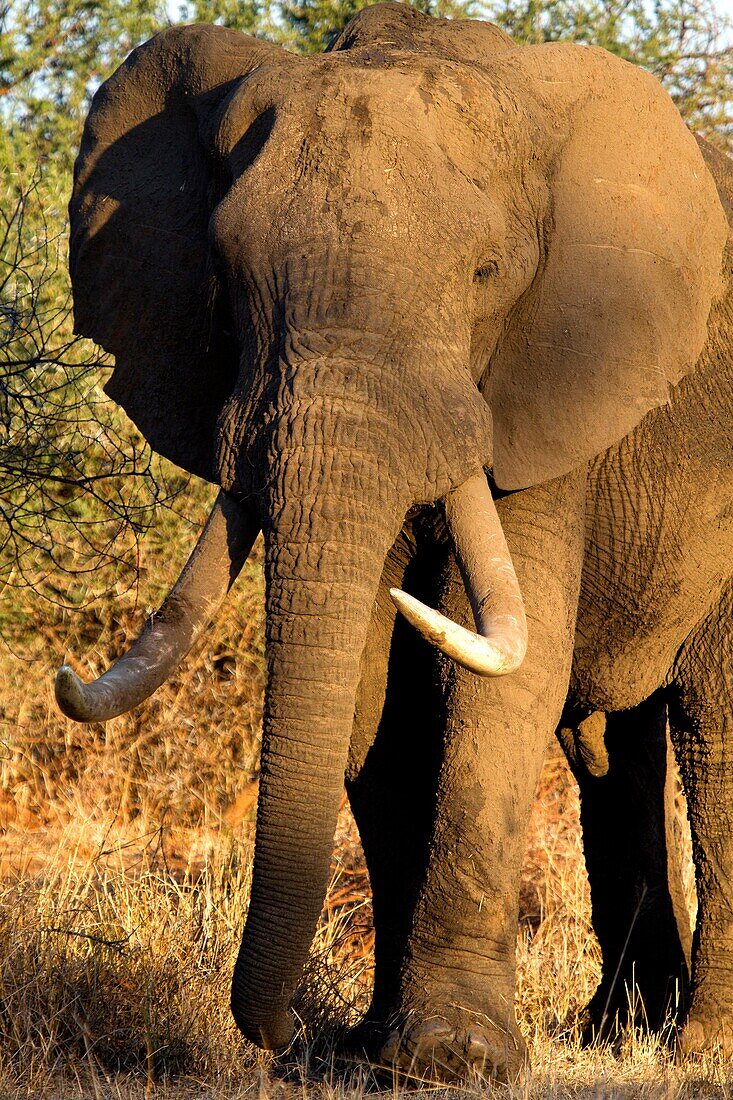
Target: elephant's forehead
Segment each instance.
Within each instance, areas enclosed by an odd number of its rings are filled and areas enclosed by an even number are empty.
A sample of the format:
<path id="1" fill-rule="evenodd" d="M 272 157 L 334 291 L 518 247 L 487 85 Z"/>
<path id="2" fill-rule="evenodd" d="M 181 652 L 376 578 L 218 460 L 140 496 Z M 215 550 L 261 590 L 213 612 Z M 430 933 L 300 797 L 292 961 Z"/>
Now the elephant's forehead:
<path id="1" fill-rule="evenodd" d="M 276 147 L 292 158 L 304 152 L 325 157 L 341 152 L 391 160 L 394 142 L 405 141 L 424 155 L 428 151 L 475 152 L 486 132 L 487 110 L 492 96 L 484 80 L 465 66 L 439 59 L 418 58 L 413 55 L 394 55 L 380 64 L 359 64 L 359 56 L 333 54 L 292 65 L 285 71 L 261 70 L 242 82 L 230 99 L 219 129 L 219 150 L 228 155 L 247 132 L 255 117 L 269 111 L 277 136 Z"/>
<path id="2" fill-rule="evenodd" d="M 241 85 L 229 103 L 219 138 L 220 151 L 228 158 L 233 184 L 227 211 L 234 221 L 246 211 L 249 219 L 257 218 L 269 238 L 275 228 L 280 239 L 301 233 L 304 225 L 316 215 L 323 229 L 332 222 L 334 237 L 366 233 L 372 225 L 380 234 L 402 238 L 405 232 L 424 233 L 426 224 L 447 225 L 452 210 L 471 222 L 486 215 L 483 207 L 490 197 L 500 198 L 491 181 L 511 178 L 501 166 L 511 147 L 506 141 L 503 155 L 491 137 L 491 112 L 484 109 L 492 89 L 466 66 L 438 59 L 392 58 L 389 65 L 363 65 L 329 56 L 292 65 L 287 73 L 263 71 Z"/>
<path id="3" fill-rule="evenodd" d="M 436 58 L 423 57 L 413 54 L 396 54 L 384 57 L 380 64 L 370 62 L 371 54 L 329 54 L 297 70 L 299 88 L 318 101 L 320 112 L 327 115 L 329 107 L 361 101 L 368 104 L 371 113 L 376 120 L 406 117 L 414 121 L 431 116 L 431 109 L 438 108 L 443 111 L 452 105 L 458 107 L 469 102 L 476 94 L 477 80 L 466 66 Z"/>

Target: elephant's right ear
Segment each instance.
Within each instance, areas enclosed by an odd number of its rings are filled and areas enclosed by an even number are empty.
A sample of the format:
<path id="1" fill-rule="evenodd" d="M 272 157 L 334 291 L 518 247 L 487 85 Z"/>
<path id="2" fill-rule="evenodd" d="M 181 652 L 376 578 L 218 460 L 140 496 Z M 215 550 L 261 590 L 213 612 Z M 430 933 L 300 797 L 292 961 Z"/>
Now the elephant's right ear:
<path id="1" fill-rule="evenodd" d="M 539 165 L 549 201 L 539 232 L 542 239 L 541 260 L 533 281 L 516 306 L 493 359 L 488 387 L 494 423 L 494 478 L 502 489 L 517 489 L 549 480 L 583 465 L 630 433 L 649 411 L 669 401 L 671 389 L 694 368 L 706 341 L 709 308 L 722 289 L 721 271 L 727 224 L 713 181 L 696 144 L 667 93 L 651 75 L 601 50 L 568 44 L 544 44 L 515 51 L 499 60 L 507 80 L 516 79 L 516 101 L 524 104 L 524 137 L 537 125 L 531 160 Z"/>
<path id="2" fill-rule="evenodd" d="M 280 49 L 215 24 L 170 28 L 135 50 L 96 94 L 85 126 L 70 205 L 70 257 L 76 331 L 96 341 L 115 357 L 115 369 L 105 391 L 122 406 L 155 450 L 196 475 L 215 481 L 214 430 L 220 408 L 234 386 L 238 352 L 227 322 L 228 307 L 217 277 L 208 239 L 208 222 L 217 198 L 213 164 L 200 134 L 236 80 L 260 64 L 284 56 Z"/>

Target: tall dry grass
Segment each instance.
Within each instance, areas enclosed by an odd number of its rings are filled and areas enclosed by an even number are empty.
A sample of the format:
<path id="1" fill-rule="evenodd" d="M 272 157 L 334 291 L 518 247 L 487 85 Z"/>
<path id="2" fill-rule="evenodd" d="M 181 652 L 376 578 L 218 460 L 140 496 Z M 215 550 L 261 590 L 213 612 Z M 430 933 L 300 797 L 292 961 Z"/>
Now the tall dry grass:
<path id="1" fill-rule="evenodd" d="M 117 654 L 177 574 L 194 534 L 167 527 L 143 549 L 140 588 L 91 605 L 79 616 L 43 605 L 29 592 L 14 595 L 0 663 L 2 750 L 0 917 L 0 1098 L 215 1097 L 360 1096 L 367 1091 L 401 1091 L 366 1068 L 334 1064 L 327 1041 L 312 1042 L 309 1037 L 357 1019 L 369 1000 L 373 938 L 368 882 L 353 820 L 344 806 L 337 835 L 331 886 L 298 1006 L 305 1034 L 289 1064 L 279 1066 L 241 1040 L 228 1015 L 228 986 L 248 898 L 262 687 L 262 579 L 256 555 L 226 610 L 171 682 L 135 713 L 87 730 L 61 719 L 52 702 L 52 669 L 70 652 L 84 673 L 97 673 Z M 531 1049 L 535 1074 L 511 1092 L 522 1097 L 726 1097 L 732 1093 L 730 1068 L 714 1058 L 678 1068 L 665 1045 L 632 1032 L 616 1050 L 581 1047 L 578 1016 L 599 981 L 599 955 L 590 924 L 589 898 L 580 845 L 577 794 L 561 758 L 555 755 L 546 765 L 534 813 L 523 878 L 517 1000 L 520 1023 Z M 191 505 L 194 520 L 204 515 L 207 495 L 201 492 Z M 487 1091 L 478 1086 L 438 1093 Z M 75 591 L 73 603 L 84 603 L 88 594 Z"/>

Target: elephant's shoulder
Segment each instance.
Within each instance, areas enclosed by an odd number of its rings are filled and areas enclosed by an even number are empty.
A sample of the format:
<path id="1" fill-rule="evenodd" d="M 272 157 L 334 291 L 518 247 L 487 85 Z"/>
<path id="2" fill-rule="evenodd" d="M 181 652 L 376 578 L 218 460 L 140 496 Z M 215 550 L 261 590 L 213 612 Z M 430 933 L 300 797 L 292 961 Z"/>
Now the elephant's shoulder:
<path id="1" fill-rule="evenodd" d="M 333 51 L 374 49 L 390 51 L 413 52 L 459 62 L 483 63 L 517 48 L 509 37 L 499 27 L 484 21 L 443 19 L 426 16 L 409 5 L 402 3 L 381 3 L 364 8 L 352 19 L 332 46 Z"/>

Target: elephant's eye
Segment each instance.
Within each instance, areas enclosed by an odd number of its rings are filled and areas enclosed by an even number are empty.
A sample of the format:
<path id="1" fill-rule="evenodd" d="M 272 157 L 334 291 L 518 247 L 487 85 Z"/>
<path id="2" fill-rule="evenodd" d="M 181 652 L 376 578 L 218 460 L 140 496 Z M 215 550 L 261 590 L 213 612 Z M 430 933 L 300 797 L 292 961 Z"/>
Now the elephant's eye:
<path id="1" fill-rule="evenodd" d="M 498 274 L 498 263 L 494 260 L 490 260 L 480 265 L 475 271 L 473 277 L 473 282 L 480 285 L 487 283 L 490 279 L 495 278 Z"/>

